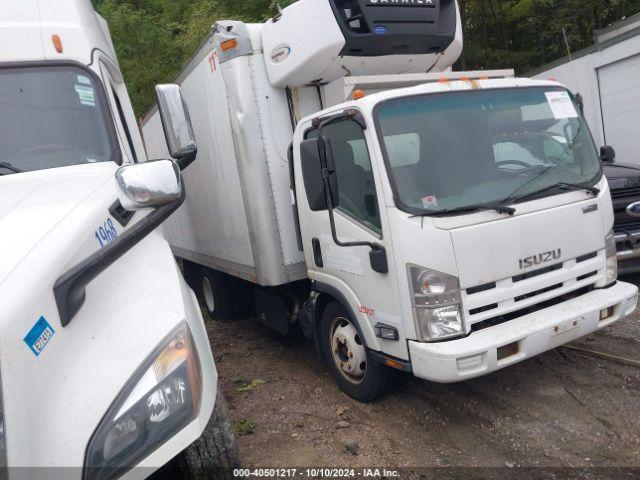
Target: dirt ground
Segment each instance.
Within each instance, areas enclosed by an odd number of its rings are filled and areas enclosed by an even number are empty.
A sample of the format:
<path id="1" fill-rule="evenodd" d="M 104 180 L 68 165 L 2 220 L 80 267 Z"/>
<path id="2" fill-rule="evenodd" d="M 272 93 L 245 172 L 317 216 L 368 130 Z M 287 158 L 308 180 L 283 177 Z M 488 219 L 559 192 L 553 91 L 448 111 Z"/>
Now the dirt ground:
<path id="1" fill-rule="evenodd" d="M 468 467 L 640 467 L 640 316 L 640 311 L 633 316 L 606 330 L 576 342 L 572 346 L 632 360 L 627 363 L 566 348 L 558 349 L 485 377 L 453 385 L 440 385 L 405 376 L 389 395 L 373 404 L 365 405 L 352 400 L 340 391 L 325 368 L 316 359 L 312 343 L 301 338 L 284 339 L 252 319 L 207 324 L 222 387 L 235 422 L 244 466 L 251 468 L 280 467 L 373 467 L 415 468 L 455 466 Z"/>

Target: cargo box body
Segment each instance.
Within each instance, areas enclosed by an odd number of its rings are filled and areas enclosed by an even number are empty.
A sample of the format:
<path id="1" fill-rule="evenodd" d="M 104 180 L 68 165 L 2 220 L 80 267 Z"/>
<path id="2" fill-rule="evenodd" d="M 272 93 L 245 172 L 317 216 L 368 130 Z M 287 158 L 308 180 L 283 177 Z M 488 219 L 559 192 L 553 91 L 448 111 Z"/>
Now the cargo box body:
<path id="1" fill-rule="evenodd" d="M 265 68 L 257 26 L 249 26 L 246 33 L 251 36 L 252 52 L 221 63 L 214 47 L 213 35 L 207 39 L 178 80 L 190 110 L 199 150 L 198 159 L 184 175 L 189 195 L 184 205 L 165 225 L 165 234 L 176 256 L 266 286 L 280 285 L 307 277 L 304 256 L 298 245 L 289 189 L 289 169 L 287 152 L 293 134 L 285 90 L 271 87 Z M 168 158 L 159 114 L 155 108 L 143 120 L 143 131 L 150 158 Z"/>
<path id="2" fill-rule="evenodd" d="M 446 70 L 457 57 L 462 47 L 461 28 L 456 28 L 444 51 L 411 55 L 389 55 L 362 59 L 340 55 L 339 49 L 322 57 L 334 66 L 320 66 L 313 53 L 324 49 L 321 37 L 304 35 L 306 23 L 303 13 L 310 8 L 319 10 L 313 20 L 327 27 L 336 22 L 329 3 L 301 0 L 281 21 L 271 20 L 264 24 L 247 24 L 237 21 L 219 21 L 177 79 L 190 110 L 198 146 L 198 160 L 185 174 L 188 197 L 184 205 L 165 225 L 165 233 L 176 256 L 263 286 L 278 286 L 306 278 L 307 271 L 292 204 L 288 152 L 295 126 L 300 119 L 351 99 L 356 88 L 370 92 L 433 80 L 438 73 L 407 75 L 407 71 Z M 141 120 L 144 140 L 151 159 L 169 158 L 159 115 L 155 107 Z M 290 36 L 294 46 L 287 46 L 287 59 L 273 53 L 274 46 Z M 345 38 L 335 23 L 335 32 L 326 32 L 340 48 L 344 48 Z M 339 62 L 347 62 L 351 75 L 363 75 L 347 86 L 343 74 L 347 67 Z M 376 78 L 385 83 L 383 88 L 375 81 L 375 89 L 366 83 Z M 459 27 L 457 9 L 453 14 L 454 23 Z M 384 75 L 367 75 L 377 70 L 383 71 Z"/>

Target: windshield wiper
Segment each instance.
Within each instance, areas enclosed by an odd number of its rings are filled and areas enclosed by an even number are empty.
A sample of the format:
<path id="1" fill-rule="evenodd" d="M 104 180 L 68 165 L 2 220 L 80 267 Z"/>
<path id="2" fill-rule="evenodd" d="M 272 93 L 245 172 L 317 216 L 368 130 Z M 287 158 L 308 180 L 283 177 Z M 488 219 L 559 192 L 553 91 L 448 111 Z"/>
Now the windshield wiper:
<path id="1" fill-rule="evenodd" d="M 9 163 L 5 162 L 0 162 L 0 168 L 4 168 L 14 173 L 22 173 L 23 171 L 13 166 Z"/>
<path id="2" fill-rule="evenodd" d="M 452 209 L 448 209 L 422 214 L 418 216 L 445 216 L 468 213 L 472 213 L 480 211 L 487 211 L 494 210 L 500 213 L 507 214 L 511 216 L 515 215 L 516 209 L 507 205 L 503 202 L 498 203 L 481 204 Z"/>
<path id="3" fill-rule="evenodd" d="M 520 202 L 538 195 L 551 190 L 562 188 L 564 187 L 564 190 L 585 190 L 596 196 L 600 193 L 599 189 L 595 187 L 565 182 L 558 182 L 554 184 L 535 191 L 518 197 L 515 196 L 511 196 L 503 201 L 502 203 L 510 204 L 511 203 Z"/>

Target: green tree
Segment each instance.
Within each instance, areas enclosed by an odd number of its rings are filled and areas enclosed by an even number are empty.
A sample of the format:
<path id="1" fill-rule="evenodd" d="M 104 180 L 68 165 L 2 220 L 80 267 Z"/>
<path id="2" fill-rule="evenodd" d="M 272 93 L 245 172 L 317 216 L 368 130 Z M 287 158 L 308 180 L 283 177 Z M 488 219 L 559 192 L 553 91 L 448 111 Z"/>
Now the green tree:
<path id="1" fill-rule="evenodd" d="M 575 51 L 592 44 L 594 31 L 640 11 L 640 0 L 458 0 L 462 17 L 465 47 L 457 68 L 465 69 L 515 68 L 518 74 L 522 74 L 567 54 L 562 31 L 565 30 L 571 50 Z M 284 7 L 295 0 L 151 0 L 93 0 L 95 6 L 109 23 L 120 63 L 137 113 L 142 114 L 153 103 L 153 85 L 171 81 L 207 35 L 216 20 L 226 18 L 240 19 L 249 22 L 262 22 L 277 13 L 278 4 Z"/>

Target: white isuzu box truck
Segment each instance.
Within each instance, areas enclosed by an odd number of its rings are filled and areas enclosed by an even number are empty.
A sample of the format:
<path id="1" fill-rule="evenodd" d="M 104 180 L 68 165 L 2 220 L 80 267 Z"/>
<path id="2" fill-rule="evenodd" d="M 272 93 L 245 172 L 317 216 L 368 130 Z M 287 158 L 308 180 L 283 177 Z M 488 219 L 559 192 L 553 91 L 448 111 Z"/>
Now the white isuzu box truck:
<path id="1" fill-rule="evenodd" d="M 455 382 L 493 372 L 612 324 L 635 310 L 638 288 L 617 280 L 611 199 L 598 154 L 581 113 L 570 93 L 559 83 L 513 78 L 510 71 L 451 73 L 450 68 L 462 50 L 460 17 L 455 0 L 388 2 L 369 0 L 299 0 L 262 25 L 220 21 L 178 79 L 192 114 L 200 161 L 185 175 L 190 197 L 165 227 L 174 254 L 185 260 L 185 274 L 201 294 L 212 318 L 230 316 L 254 300 L 259 320 L 286 334 L 296 321 L 318 348 L 340 387 L 354 398 L 368 402 L 383 392 L 391 368 L 412 372 L 417 377 L 439 382 Z M 143 135 L 151 158 L 167 157 L 160 117 L 154 109 L 143 120 Z"/>
<path id="2" fill-rule="evenodd" d="M 218 399 L 217 375 L 202 317 L 192 291 L 186 286 L 166 241 L 156 227 L 180 206 L 185 196 L 178 165 L 170 160 L 142 163 L 146 156 L 105 21 L 95 13 L 89 0 L 4 0 L 0 9 L 0 246 L 0 477 L 5 478 L 143 478 L 178 455 L 188 479 L 237 462 L 223 400 Z M 190 141 L 188 115 L 181 101 L 178 85 L 159 88 L 170 148 L 182 168 L 195 157 L 195 143 Z M 225 448 L 208 453 L 205 447 L 213 441 Z"/>

